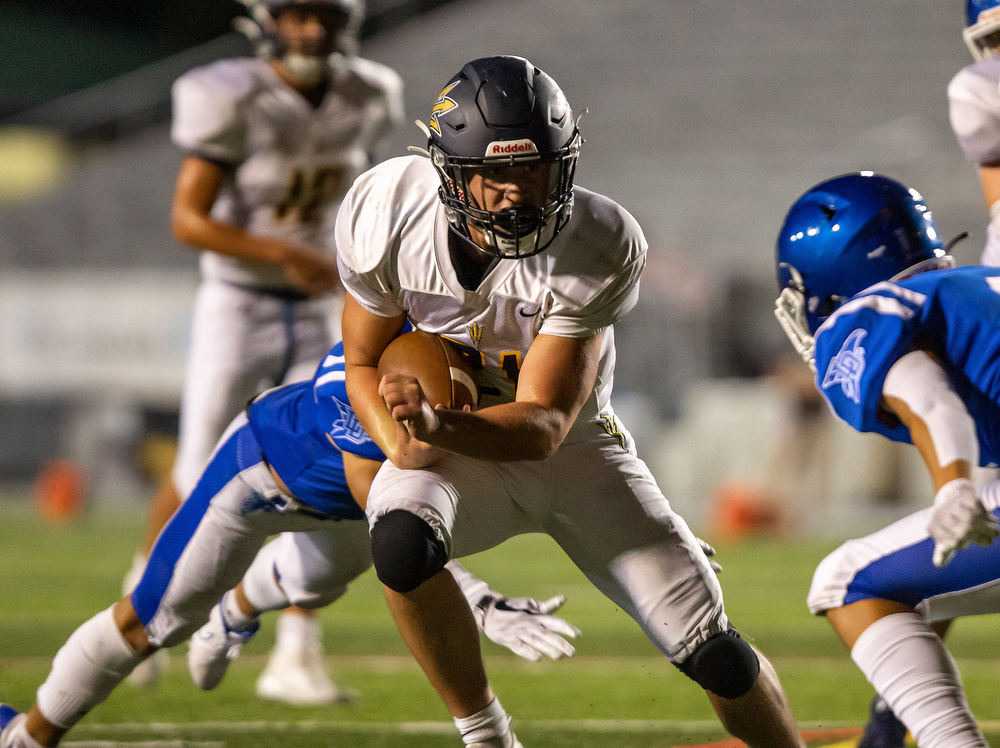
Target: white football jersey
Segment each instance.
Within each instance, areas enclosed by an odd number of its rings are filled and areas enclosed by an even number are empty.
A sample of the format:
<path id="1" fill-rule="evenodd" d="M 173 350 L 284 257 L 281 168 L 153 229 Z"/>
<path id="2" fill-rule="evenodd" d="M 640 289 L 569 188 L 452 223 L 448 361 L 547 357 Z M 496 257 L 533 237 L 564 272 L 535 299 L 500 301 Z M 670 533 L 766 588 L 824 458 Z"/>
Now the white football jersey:
<path id="1" fill-rule="evenodd" d="M 967 159 L 976 164 L 995 164 L 1000 162 L 1000 57 L 991 56 L 967 66 L 954 76 L 948 87 L 949 115 L 952 128 Z M 990 225 L 987 231 L 987 242 L 981 261 L 983 265 L 1000 266 L 1000 240 L 994 227 Z"/>
<path id="2" fill-rule="evenodd" d="M 403 118 L 402 81 L 393 70 L 367 59 L 332 56 L 330 87 L 318 108 L 282 81 L 266 61 L 248 58 L 222 60 L 187 72 L 174 83 L 172 139 L 184 152 L 227 166 L 231 173 L 211 212 L 215 218 L 258 235 L 320 246 L 330 241 L 335 205 L 358 175 L 368 168 L 374 147 Z M 248 263 L 210 251 L 202 254 L 203 276 L 251 286 L 288 287 L 280 268 L 268 263 Z"/>
<path id="3" fill-rule="evenodd" d="M 442 335 L 462 345 L 479 367 L 480 407 L 514 401 L 519 368 L 535 336 L 541 333 L 567 337 L 587 337 L 604 330 L 596 387 L 578 417 L 578 424 L 612 412 L 608 403 L 612 387 L 615 356 L 612 325 L 635 305 L 647 244 L 636 219 L 610 199 L 577 187 L 571 220 L 546 250 L 525 259 L 501 259 L 474 292 L 462 288 L 450 259 L 448 247 L 449 224 L 437 192 L 441 182 L 429 159 L 417 155 L 388 160 L 359 177 L 344 199 L 335 225 L 341 280 L 360 305 L 372 313 L 384 317 L 405 314 L 418 329 Z"/>

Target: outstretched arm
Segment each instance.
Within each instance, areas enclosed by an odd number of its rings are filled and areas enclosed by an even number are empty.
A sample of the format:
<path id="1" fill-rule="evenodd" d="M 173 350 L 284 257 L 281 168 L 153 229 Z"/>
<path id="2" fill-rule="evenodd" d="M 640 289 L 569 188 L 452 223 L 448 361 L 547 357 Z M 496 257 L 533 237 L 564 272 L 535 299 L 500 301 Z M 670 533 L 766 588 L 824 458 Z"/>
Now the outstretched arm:
<path id="1" fill-rule="evenodd" d="M 1000 533 L 996 520 L 979 502 L 971 479 L 972 469 L 979 462 L 979 445 L 975 424 L 964 403 L 953 389 L 946 373 L 929 353 L 922 351 L 913 351 L 900 358 L 889 371 L 883 389 L 883 403 L 908 428 L 913 444 L 918 448 L 930 473 L 936 494 L 928 529 L 935 541 L 934 563 L 939 566 L 946 565 L 956 551 L 971 543 L 989 545 Z"/>
<path id="2" fill-rule="evenodd" d="M 457 561 L 452 560 L 446 566 L 458 583 L 471 608 L 478 626 L 488 638 L 530 661 L 538 661 L 544 655 L 556 660 L 575 655 L 575 648 L 563 636 L 574 638 L 580 635 L 579 629 L 560 618 L 551 614 L 564 604 L 565 597 L 557 596 L 541 603 L 531 598 L 509 598 L 494 590 L 484 581 L 474 576 Z"/>

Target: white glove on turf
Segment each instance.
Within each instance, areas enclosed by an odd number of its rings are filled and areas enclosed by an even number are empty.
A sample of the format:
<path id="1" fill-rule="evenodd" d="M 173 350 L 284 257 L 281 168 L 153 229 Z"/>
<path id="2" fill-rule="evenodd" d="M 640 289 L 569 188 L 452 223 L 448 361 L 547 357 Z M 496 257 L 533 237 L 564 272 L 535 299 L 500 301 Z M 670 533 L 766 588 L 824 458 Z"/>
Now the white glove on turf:
<path id="1" fill-rule="evenodd" d="M 531 598 L 508 598 L 492 594 L 483 596 L 472 611 L 479 627 L 488 638 L 528 660 L 537 661 L 544 655 L 556 660 L 575 655 L 575 648 L 561 636 L 575 638 L 580 635 L 580 630 L 562 619 L 550 614 L 564 605 L 565 597 L 560 595 L 540 603 Z"/>
<path id="2" fill-rule="evenodd" d="M 1000 533 L 1000 527 L 995 517 L 986 510 L 976 495 L 974 486 L 969 479 L 959 478 L 947 483 L 937 491 L 927 526 L 928 531 L 935 542 L 933 564 L 940 567 L 949 562 L 957 550 L 961 550 L 971 543 L 988 547 Z"/>

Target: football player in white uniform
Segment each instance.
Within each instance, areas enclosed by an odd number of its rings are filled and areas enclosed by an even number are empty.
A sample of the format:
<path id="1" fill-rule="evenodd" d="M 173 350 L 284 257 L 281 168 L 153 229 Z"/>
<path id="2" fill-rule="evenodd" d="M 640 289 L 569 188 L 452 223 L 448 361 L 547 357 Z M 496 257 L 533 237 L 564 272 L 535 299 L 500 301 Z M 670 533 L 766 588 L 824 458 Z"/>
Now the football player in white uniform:
<path id="1" fill-rule="evenodd" d="M 172 138 L 185 154 L 178 177 L 172 215 L 175 238 L 201 250 L 202 282 L 195 301 L 191 345 L 181 408 L 179 451 L 171 474 L 154 499 L 145 546 L 125 584 L 127 593 L 137 582 L 155 538 L 180 501 L 188 496 L 225 427 L 257 392 L 272 385 L 307 379 L 332 344 L 330 295 L 339 285 L 335 259 L 328 249 L 335 206 L 356 176 L 369 167 L 378 144 L 402 118 L 402 81 L 392 69 L 354 55 L 363 14 L 362 0 L 266 0 L 251 4 L 262 27 L 262 44 L 269 45 L 269 59 L 226 59 L 189 71 L 175 82 Z M 335 687 L 321 667 L 319 628 L 313 615 L 300 610 L 279 619 L 277 645 L 256 687 L 261 697 L 297 703 L 326 703 L 351 696 Z M 163 654 L 140 665 L 129 680 L 139 686 L 155 684 Z"/>
<path id="2" fill-rule="evenodd" d="M 639 225 L 620 205 L 572 184 L 581 138 L 567 100 L 553 79 L 521 57 L 502 56 L 470 61 L 444 88 L 431 110 L 428 154 L 389 160 L 360 176 L 342 203 L 335 228 L 341 277 L 349 293 L 343 319 L 347 390 L 361 423 L 388 457 L 374 481 L 367 505 L 374 565 L 402 635 L 452 715 L 466 745 L 490 748 L 520 746 L 484 672 L 473 616 L 444 563 L 494 546 L 519 533 L 544 532 L 553 537 L 600 590 L 631 614 L 666 658 L 705 689 L 727 730 L 755 748 L 804 746 L 772 667 L 735 629 L 725 615 L 720 584 L 686 523 L 672 511 L 609 404 L 614 364 L 613 323 L 634 306 L 647 246 Z M 442 411 L 426 400 L 416 379 L 399 375 L 377 376 L 379 356 L 408 320 L 419 329 L 444 335 L 462 346 L 477 368 L 481 399 L 476 412 Z"/>
<path id="3" fill-rule="evenodd" d="M 987 242 L 981 261 L 983 265 L 1000 266 L 1000 160 L 1000 40 L 1000 0 L 967 0 L 967 26 L 962 36 L 976 61 L 955 75 L 948 87 L 950 122 L 959 144 L 968 160 L 977 165 L 980 174 L 984 196 L 991 218 L 987 231 Z"/>

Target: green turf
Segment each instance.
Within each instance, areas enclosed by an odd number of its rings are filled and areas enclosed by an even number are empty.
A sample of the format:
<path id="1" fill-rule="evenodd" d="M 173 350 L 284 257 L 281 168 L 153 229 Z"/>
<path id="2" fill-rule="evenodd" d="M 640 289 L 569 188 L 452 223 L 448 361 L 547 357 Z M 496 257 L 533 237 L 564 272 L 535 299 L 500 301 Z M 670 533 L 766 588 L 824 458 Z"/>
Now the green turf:
<path id="1" fill-rule="evenodd" d="M 376 581 L 370 573 L 358 580 L 342 600 L 321 613 L 328 664 L 341 684 L 357 689 L 362 698 L 352 706 L 291 708 L 256 700 L 252 687 L 273 639 L 273 617 L 216 691 L 204 694 L 191 685 L 180 651 L 157 690 L 142 693 L 123 685 L 72 734 L 73 741 L 168 739 L 254 748 L 267 745 L 456 746 L 456 737 L 447 730 L 448 715 L 408 655 L 390 619 Z M 505 706 L 517 719 L 521 739 L 530 746 L 672 746 L 723 738 L 703 693 L 658 655 L 631 620 L 593 589 L 547 537 L 528 536 L 466 561 L 469 568 L 506 593 L 544 598 L 562 592 L 569 600 L 561 614 L 583 629 L 575 659 L 531 664 L 486 641 L 483 646 L 491 679 Z M 94 512 L 69 528 L 44 526 L 17 503 L 0 505 L 0 700 L 27 708 L 56 650 L 77 625 L 115 600 L 140 532 L 142 517 L 136 512 Z M 797 718 L 808 726 L 861 724 L 872 692 L 825 621 L 810 617 L 803 602 L 814 565 L 837 544 L 826 542 L 755 542 L 718 547 L 728 611 L 735 624 L 770 657 L 781 677 Z M 1000 650 L 991 616 L 960 621 L 949 641 L 962 670 L 973 709 L 981 720 L 1000 720 Z M 584 720 L 652 720 L 695 721 L 694 727 L 621 728 L 618 732 L 599 732 Z M 443 732 L 410 734 L 383 723 L 438 723 Z M 583 727 L 574 733 L 545 722 L 569 720 Z M 140 728 L 131 723 L 170 723 Z"/>

